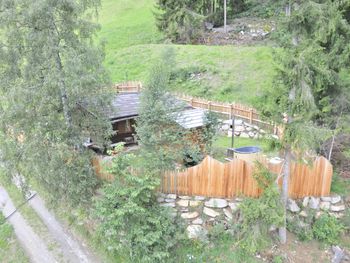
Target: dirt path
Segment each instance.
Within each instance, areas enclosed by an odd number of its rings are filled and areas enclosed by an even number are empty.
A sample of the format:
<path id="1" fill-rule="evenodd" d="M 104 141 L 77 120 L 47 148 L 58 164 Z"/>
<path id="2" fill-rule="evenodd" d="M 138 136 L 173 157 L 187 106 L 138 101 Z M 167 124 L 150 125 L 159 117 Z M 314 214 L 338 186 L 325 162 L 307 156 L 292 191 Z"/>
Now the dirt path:
<path id="1" fill-rule="evenodd" d="M 46 244 L 33 230 L 22 216 L 18 210 L 17 212 L 12 215 L 8 218 L 8 222 L 13 226 L 15 233 L 21 245 L 26 252 L 32 262 L 43 263 L 41 262 L 53 263 L 58 262 L 54 257 L 52 253 L 48 249 Z M 15 207 L 8 194 L 4 188 L 0 186 L 0 206 L 3 214 L 6 217 L 15 211 Z"/>
<path id="2" fill-rule="evenodd" d="M 63 257 L 66 262 L 76 263 L 97 263 L 101 261 L 83 244 L 79 241 L 66 229 L 57 221 L 55 217 L 46 207 L 41 197 L 37 195 L 28 202 L 41 219 L 48 229 L 53 238 L 57 241 L 61 248 L 63 253 Z"/>

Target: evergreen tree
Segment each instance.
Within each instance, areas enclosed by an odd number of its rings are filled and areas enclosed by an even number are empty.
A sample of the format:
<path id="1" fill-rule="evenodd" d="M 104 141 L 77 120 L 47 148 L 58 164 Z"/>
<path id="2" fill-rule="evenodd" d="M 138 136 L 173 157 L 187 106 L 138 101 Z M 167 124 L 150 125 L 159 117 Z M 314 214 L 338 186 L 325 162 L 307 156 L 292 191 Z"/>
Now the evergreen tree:
<path id="1" fill-rule="evenodd" d="M 96 12 L 100 1 L 69 0 L 61 1 L 45 0 L 37 1 L 15 0 L 0 0 L 0 28 L 1 36 L 0 52 L 1 108 L 1 148 L 2 158 L 12 174 L 17 172 L 28 178 L 34 177 L 47 188 L 54 199 L 68 198 L 73 202 L 88 201 L 97 182 L 90 164 L 90 153 L 82 145 L 87 136 L 103 144 L 109 130 L 109 124 L 98 109 L 102 106 L 108 106 L 108 95 L 104 96 L 102 88 L 109 82 L 102 64 L 104 57 L 100 49 L 95 47 L 92 38 L 98 27 L 89 21 Z"/>
<path id="2" fill-rule="evenodd" d="M 184 107 L 183 103 L 172 96 L 169 92 L 169 81 L 171 68 L 174 62 L 172 62 L 174 57 L 173 50 L 169 49 L 163 54 L 163 58 L 151 69 L 149 81 L 141 95 L 141 102 L 136 129 L 142 151 L 143 158 L 148 159 L 149 170 L 155 170 L 162 171 L 175 168 L 176 162 L 181 161 L 186 140 L 182 139 L 186 136 L 186 131 L 181 126 L 177 125 L 176 120 L 180 115 Z"/>
<path id="3" fill-rule="evenodd" d="M 283 172 L 283 180 L 281 196 L 282 202 L 286 208 L 288 193 L 288 187 L 291 159 L 303 157 L 305 152 L 315 148 L 319 139 L 324 137 L 321 127 L 315 125 L 324 125 L 330 119 L 336 115 L 338 110 L 336 101 L 338 96 L 344 96 L 348 94 L 348 87 L 344 86 L 340 76 L 342 71 L 347 69 L 349 65 L 349 48 L 345 44 L 345 39 L 349 39 L 349 24 L 346 18 L 350 1 L 325 1 L 308 1 L 294 2 L 290 1 L 286 7 L 286 16 L 279 29 L 283 36 L 280 40 L 280 50 L 276 56 L 278 66 L 273 89 L 267 90 L 262 98 L 260 108 L 265 116 L 274 121 L 283 125 L 284 129 L 283 135 L 279 143 L 285 154 L 285 160 Z M 279 228 L 281 243 L 286 243 L 286 214 L 284 220 L 284 227 Z M 297 152 L 301 156 L 296 156 Z M 344 56 L 341 58 L 337 55 Z"/>

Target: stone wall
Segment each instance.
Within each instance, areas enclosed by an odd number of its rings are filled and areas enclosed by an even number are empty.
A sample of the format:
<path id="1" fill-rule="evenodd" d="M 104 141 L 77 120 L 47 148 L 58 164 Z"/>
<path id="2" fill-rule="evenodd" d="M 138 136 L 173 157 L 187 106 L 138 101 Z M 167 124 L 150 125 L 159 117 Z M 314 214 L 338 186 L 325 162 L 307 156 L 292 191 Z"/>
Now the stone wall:
<path id="1" fill-rule="evenodd" d="M 175 194 L 164 194 L 160 193 L 157 200 L 161 206 L 170 208 L 173 216 L 180 216 L 187 224 L 187 230 L 189 238 L 196 238 L 203 234 L 205 235 L 210 227 L 216 224 L 228 224 L 239 220 L 239 206 L 242 198 L 225 199 L 215 198 L 211 198 L 200 196 L 179 196 Z M 317 198 L 315 197 L 306 197 L 302 199 L 295 200 L 289 199 L 287 209 L 289 212 L 289 218 L 293 218 L 293 216 L 298 216 L 298 218 L 307 218 L 309 213 L 314 212 L 317 218 L 323 213 L 328 213 L 338 218 L 343 216 L 347 205 L 345 201 L 342 197 L 336 195 L 334 196 Z"/>
<path id="2" fill-rule="evenodd" d="M 236 137 L 249 138 L 255 139 L 262 138 L 266 133 L 266 131 L 262 129 L 257 126 L 236 118 L 235 123 L 235 129 L 234 134 Z M 232 120 L 224 120 L 226 121 L 222 121 L 222 124 L 219 130 L 220 133 L 229 137 L 232 137 Z"/>

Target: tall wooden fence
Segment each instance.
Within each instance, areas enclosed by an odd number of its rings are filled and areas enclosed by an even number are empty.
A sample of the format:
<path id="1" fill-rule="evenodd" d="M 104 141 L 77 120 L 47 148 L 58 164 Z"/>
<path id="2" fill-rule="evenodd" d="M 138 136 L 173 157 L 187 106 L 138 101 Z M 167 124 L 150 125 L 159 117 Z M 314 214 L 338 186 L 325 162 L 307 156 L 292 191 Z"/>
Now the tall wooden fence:
<path id="1" fill-rule="evenodd" d="M 184 101 L 190 104 L 192 107 L 205 109 L 222 114 L 231 119 L 234 116 L 258 127 L 266 129 L 275 134 L 279 133 L 278 132 L 277 126 L 265 121 L 263 121 L 257 110 L 251 107 L 242 104 L 236 103 L 225 103 L 206 100 L 201 98 L 197 98 L 189 96 L 183 94 L 175 93 L 175 96 Z M 121 93 L 126 92 L 140 92 L 142 88 L 142 82 L 130 81 L 124 83 L 116 84 L 115 87 L 116 91 Z"/>
<path id="2" fill-rule="evenodd" d="M 229 198 L 242 195 L 252 197 L 256 197 L 261 194 L 261 190 L 253 176 L 254 168 L 254 164 L 239 159 L 235 159 L 227 163 L 222 163 L 208 156 L 200 164 L 182 171 L 166 173 L 162 180 L 161 190 L 166 193 L 175 193 L 181 195 L 199 195 L 203 196 Z M 292 163 L 291 168 L 291 174 L 289 184 L 289 196 L 293 198 L 301 198 L 307 196 L 326 196 L 330 194 L 330 190 L 333 171 L 332 166 L 328 160 L 323 157 L 318 157 L 312 165 L 297 163 Z M 268 169 L 276 174 L 280 174 L 283 164 L 274 164 L 266 162 Z M 282 183 L 281 177 L 278 183 Z"/>

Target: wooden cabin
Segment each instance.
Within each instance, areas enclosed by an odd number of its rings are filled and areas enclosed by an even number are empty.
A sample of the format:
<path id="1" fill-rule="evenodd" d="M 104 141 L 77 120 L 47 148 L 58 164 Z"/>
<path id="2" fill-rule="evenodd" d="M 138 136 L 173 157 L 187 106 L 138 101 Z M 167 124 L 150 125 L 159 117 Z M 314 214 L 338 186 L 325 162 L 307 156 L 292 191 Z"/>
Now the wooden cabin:
<path id="1" fill-rule="evenodd" d="M 114 133 L 111 139 L 112 145 L 119 142 L 124 142 L 128 145 L 129 144 L 137 143 L 136 138 L 136 133 L 135 129 L 136 119 L 138 116 L 138 111 L 140 104 L 140 93 L 136 92 L 131 93 L 117 93 L 112 101 L 112 109 L 107 113 L 112 125 Z M 200 109 L 196 109 L 187 104 L 183 103 L 183 108 L 180 114 L 175 121 L 185 129 L 194 131 L 193 134 L 198 134 L 204 125 L 204 119 L 206 110 Z M 193 138 L 193 142 L 197 140 L 196 138 Z M 182 104 L 182 102 L 177 101 Z"/>

